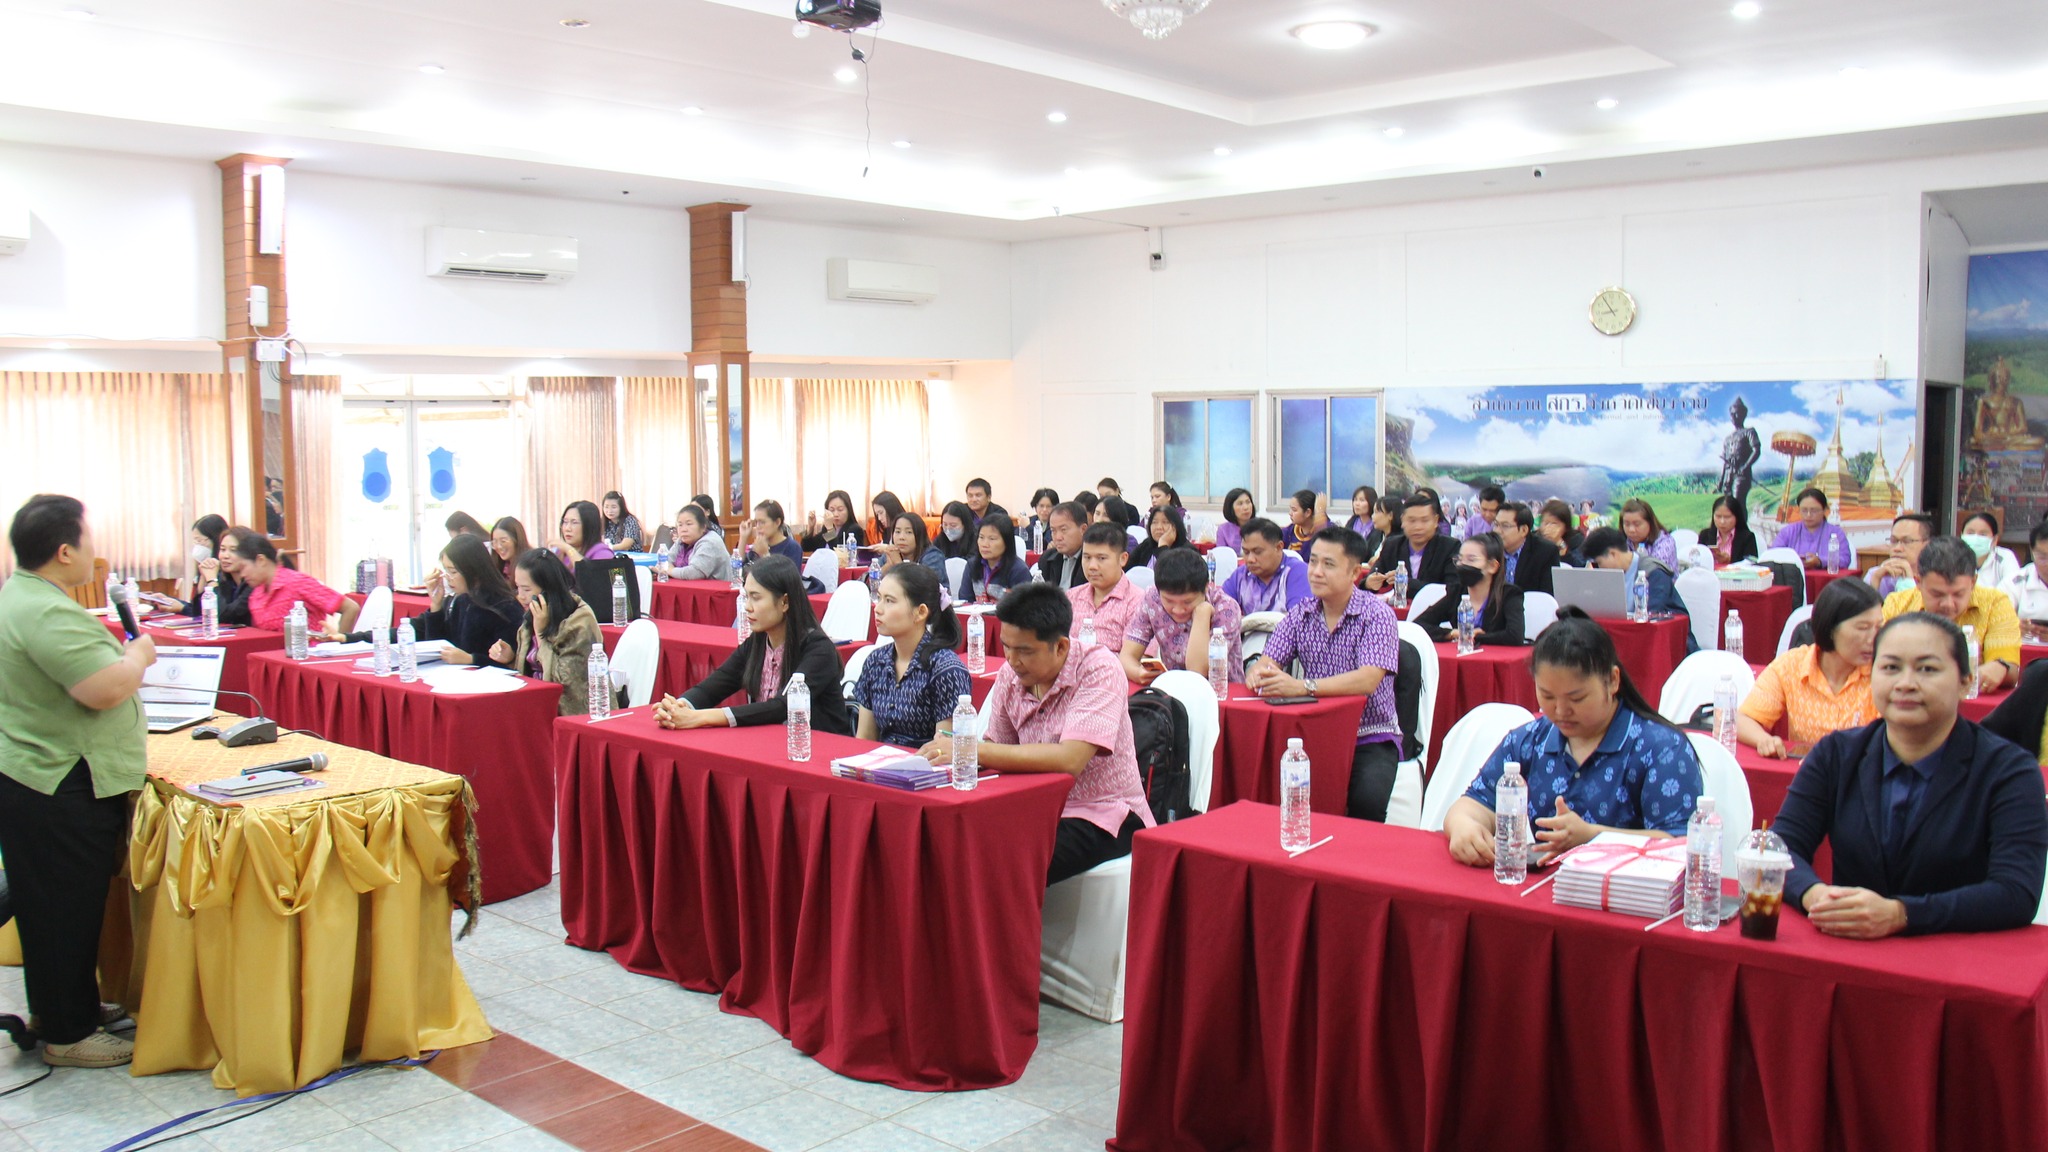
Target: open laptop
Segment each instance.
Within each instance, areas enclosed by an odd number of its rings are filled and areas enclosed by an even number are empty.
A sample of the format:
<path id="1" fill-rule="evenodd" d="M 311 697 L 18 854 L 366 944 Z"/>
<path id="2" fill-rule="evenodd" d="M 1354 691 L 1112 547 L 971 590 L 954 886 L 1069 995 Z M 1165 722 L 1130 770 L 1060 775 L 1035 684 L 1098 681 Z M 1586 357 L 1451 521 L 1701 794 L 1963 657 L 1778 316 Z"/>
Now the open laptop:
<path id="1" fill-rule="evenodd" d="M 1560 608 L 1577 607 L 1594 617 L 1623 618 L 1627 616 L 1628 598 L 1626 570 L 1582 568 L 1558 566 L 1553 572 L 1554 594 Z"/>
<path id="2" fill-rule="evenodd" d="M 172 732 L 213 717 L 226 653 L 225 648 L 166 646 L 156 649 L 157 660 L 146 672 L 138 696 L 144 708 L 148 731 L 152 733 Z"/>

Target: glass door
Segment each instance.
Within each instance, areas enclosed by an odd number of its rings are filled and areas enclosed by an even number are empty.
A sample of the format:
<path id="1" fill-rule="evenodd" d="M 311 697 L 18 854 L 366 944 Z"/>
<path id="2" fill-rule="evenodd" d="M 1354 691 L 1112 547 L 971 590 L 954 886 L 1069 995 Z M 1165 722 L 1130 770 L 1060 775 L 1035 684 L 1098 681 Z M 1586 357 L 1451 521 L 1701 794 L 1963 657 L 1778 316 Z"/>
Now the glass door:
<path id="1" fill-rule="evenodd" d="M 499 516 L 516 515 L 521 478 L 514 413 L 505 401 L 348 400 L 338 431 L 335 458 L 341 515 L 341 550 L 349 565 L 366 558 L 389 558 L 399 584 L 416 587 L 448 536 L 445 521 L 456 509 L 467 511 L 488 529 Z"/>

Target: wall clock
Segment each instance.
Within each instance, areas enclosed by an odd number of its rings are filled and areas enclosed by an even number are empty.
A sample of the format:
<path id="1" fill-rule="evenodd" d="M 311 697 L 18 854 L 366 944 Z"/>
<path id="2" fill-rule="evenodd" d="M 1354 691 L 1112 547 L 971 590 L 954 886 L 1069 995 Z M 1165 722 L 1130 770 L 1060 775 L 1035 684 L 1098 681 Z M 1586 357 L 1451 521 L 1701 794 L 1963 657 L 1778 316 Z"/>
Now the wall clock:
<path id="1" fill-rule="evenodd" d="M 1629 293 L 1620 288 L 1610 287 L 1602 290 L 1594 297 L 1589 307 L 1589 319 L 1593 327 L 1604 335 L 1617 336 L 1624 332 L 1632 325 L 1637 313 L 1637 303 Z"/>

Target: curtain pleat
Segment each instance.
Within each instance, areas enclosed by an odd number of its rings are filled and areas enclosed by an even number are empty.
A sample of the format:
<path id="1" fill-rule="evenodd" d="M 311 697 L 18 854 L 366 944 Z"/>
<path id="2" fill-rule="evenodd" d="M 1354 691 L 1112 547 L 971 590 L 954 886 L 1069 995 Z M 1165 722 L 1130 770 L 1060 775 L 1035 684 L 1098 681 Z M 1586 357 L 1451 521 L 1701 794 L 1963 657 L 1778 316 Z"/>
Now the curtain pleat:
<path id="1" fill-rule="evenodd" d="M 604 492 L 618 487 L 616 410 L 614 403 L 616 377 L 531 377 L 526 382 L 529 413 L 528 462 L 523 505 L 531 511 L 526 523 L 532 543 L 540 547 L 557 537 L 562 509 L 576 500 L 599 501 Z"/>
<path id="2" fill-rule="evenodd" d="M 672 523 L 678 509 L 695 494 L 693 448 L 696 442 L 692 401 L 692 381 L 686 377 L 626 377 L 623 381 L 623 431 L 619 465 L 621 480 L 619 489 L 640 520 L 650 540 L 659 525 Z"/>
<path id="3" fill-rule="evenodd" d="M 910 510 L 927 511 L 930 482 L 930 422 L 927 389 L 922 381 L 754 378 L 751 382 L 751 474 L 756 501 L 771 497 L 781 500 L 792 521 L 801 522 L 807 513 L 821 510 L 828 492 L 844 489 L 854 502 L 856 515 L 865 523 L 872 495 L 883 490 L 894 492 Z"/>
<path id="4" fill-rule="evenodd" d="M 296 464 L 298 475 L 295 512 L 303 570 L 333 587 L 352 587 L 352 574 L 334 571 L 333 562 L 340 532 L 332 444 L 342 405 L 339 376 L 299 376 L 291 379 Z"/>

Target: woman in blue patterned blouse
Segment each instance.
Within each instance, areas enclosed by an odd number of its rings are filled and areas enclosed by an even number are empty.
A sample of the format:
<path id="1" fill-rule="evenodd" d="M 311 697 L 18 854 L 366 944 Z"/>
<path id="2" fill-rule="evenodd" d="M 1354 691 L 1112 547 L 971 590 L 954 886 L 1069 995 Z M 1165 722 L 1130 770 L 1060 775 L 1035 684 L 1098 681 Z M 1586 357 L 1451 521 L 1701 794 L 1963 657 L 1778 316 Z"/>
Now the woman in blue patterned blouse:
<path id="1" fill-rule="evenodd" d="M 1659 837 L 1683 835 L 1703 785 L 1698 757 L 1684 734 L 1660 716 L 1641 696 L 1618 661 L 1611 637 L 1581 610 L 1567 607 L 1537 641 L 1530 664 L 1543 716 L 1507 735 L 1445 819 L 1452 857 L 1473 866 L 1491 866 L 1494 856 L 1494 795 L 1506 762 L 1519 762 L 1526 781 L 1540 864 L 1609 830 L 1627 830 Z"/>
<path id="2" fill-rule="evenodd" d="M 875 612 L 880 643 L 869 653 L 852 696 L 859 709 L 856 735 L 861 739 L 918 749 L 932 740 L 939 723 L 951 717 L 961 697 L 970 694 L 969 674 L 953 649 L 960 637 L 957 618 L 950 607 L 942 605 L 940 579 L 930 568 L 918 563 L 901 563 L 887 570 L 879 584 Z"/>

